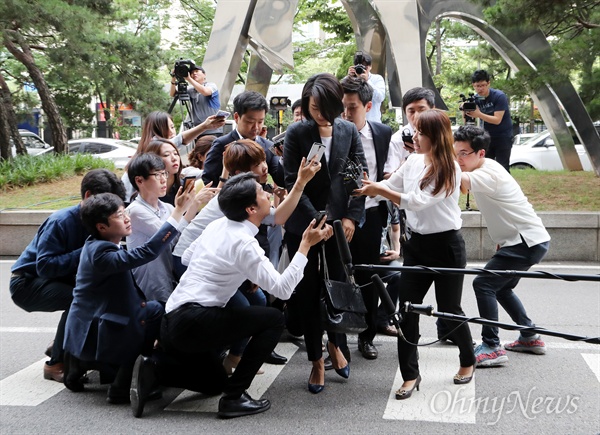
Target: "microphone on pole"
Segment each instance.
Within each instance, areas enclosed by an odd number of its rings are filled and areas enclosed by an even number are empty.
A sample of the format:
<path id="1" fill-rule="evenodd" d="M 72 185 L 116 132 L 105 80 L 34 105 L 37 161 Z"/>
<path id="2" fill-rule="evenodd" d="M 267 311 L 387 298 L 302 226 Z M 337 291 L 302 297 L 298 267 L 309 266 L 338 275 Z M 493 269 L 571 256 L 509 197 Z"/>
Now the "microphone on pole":
<path id="1" fill-rule="evenodd" d="M 432 305 L 414 304 L 408 301 L 407 300 L 404 304 L 404 311 L 408 313 L 409 312 L 414 312 L 418 314 L 424 314 L 430 316 L 432 316 L 434 311 L 434 307 Z"/>

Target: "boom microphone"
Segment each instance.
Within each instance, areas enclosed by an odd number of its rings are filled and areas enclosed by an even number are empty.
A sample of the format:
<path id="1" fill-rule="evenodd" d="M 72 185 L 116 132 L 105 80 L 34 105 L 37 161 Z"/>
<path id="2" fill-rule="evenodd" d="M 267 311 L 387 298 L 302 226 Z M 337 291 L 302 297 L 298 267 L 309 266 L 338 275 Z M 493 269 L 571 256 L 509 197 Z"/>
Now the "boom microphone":
<path id="1" fill-rule="evenodd" d="M 432 305 L 414 304 L 408 301 L 407 300 L 404 304 L 404 308 L 405 312 L 414 312 L 420 314 L 424 314 L 430 316 L 432 316 L 434 311 L 434 307 Z"/>
<path id="2" fill-rule="evenodd" d="M 345 236 L 343 226 L 340 220 L 335 220 L 333 223 L 335 237 L 340 254 L 342 262 L 346 270 L 348 277 L 353 276 L 354 267 L 352 263 L 352 258 L 349 246 Z"/>

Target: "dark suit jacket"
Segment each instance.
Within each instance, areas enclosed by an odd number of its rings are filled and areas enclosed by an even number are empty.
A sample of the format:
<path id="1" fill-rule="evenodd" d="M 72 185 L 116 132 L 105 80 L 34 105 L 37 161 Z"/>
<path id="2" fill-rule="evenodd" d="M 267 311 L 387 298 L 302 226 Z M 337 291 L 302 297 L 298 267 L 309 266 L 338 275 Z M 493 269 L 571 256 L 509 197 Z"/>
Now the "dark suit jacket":
<path id="1" fill-rule="evenodd" d="M 234 141 L 241 138 L 235 129 L 228 134 L 215 139 L 206 157 L 202 177 L 205 184 L 211 181 L 213 182 L 213 187 L 217 187 L 223 168 L 223 155 L 225 146 Z M 272 142 L 259 136 L 255 141 L 261 145 L 265 151 L 268 170 L 273 179 L 279 186 L 283 186 L 283 169 L 280 168 L 279 157 L 272 153 L 270 149 L 273 144 Z"/>
<path id="2" fill-rule="evenodd" d="M 74 298 L 66 321 L 64 349 L 83 361 L 95 361 L 118 365 L 133 361 L 140 353 L 145 335 L 146 301 L 144 294 L 134 281 L 131 269 L 147 263 L 157 258 L 161 251 L 167 247 L 178 232 L 171 224 L 165 223 L 147 243 L 127 252 L 110 242 L 89 237 L 86 241 L 81 254 L 75 287 L 73 291 Z"/>
<path id="3" fill-rule="evenodd" d="M 388 126 L 384 124 L 372 121 L 367 121 L 371 129 L 375 151 L 377 168 L 377 176 L 376 181 L 383 181 L 384 167 L 386 163 L 392 134 L 392 129 Z M 379 203 L 379 209 L 382 219 L 382 223 L 387 224 L 388 208 L 385 200 Z"/>
<path id="4" fill-rule="evenodd" d="M 368 172 L 361 142 L 355 125 L 337 117 L 334 123 L 331 150 L 329 161 L 325 165 L 325 155 L 321 160 L 322 168 L 306 186 L 297 207 L 288 220 L 285 226 L 286 230 L 293 234 L 302 235 L 309 223 L 320 210 L 328 210 L 328 221 L 346 218 L 359 222 L 364 212 L 364 197 L 349 197 L 346 192 L 340 172 L 343 170 L 345 160 L 348 156 L 356 155 L 363 164 L 364 171 Z M 284 168 L 286 189 L 290 190 L 296 181 L 298 169 L 302 158 L 307 156 L 313 143 L 321 141 L 317 124 L 313 121 L 304 121 L 291 124 L 286 131 L 284 146 Z"/>

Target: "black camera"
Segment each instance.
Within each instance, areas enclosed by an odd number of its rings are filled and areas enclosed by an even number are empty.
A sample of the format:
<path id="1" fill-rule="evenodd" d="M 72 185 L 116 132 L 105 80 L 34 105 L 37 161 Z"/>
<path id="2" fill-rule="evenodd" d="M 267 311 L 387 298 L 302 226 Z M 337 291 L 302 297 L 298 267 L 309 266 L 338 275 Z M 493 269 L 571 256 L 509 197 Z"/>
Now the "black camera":
<path id="1" fill-rule="evenodd" d="M 354 68 L 357 75 L 365 74 L 366 68 L 363 64 L 364 62 L 364 56 L 362 51 L 357 51 L 354 57 L 354 64 L 355 62 Z"/>
<path id="2" fill-rule="evenodd" d="M 175 62 L 174 69 L 174 74 L 177 78 L 181 79 L 185 79 L 190 73 L 193 68 L 195 68 L 195 64 L 192 60 L 180 58 L 179 60 Z"/>
<path id="3" fill-rule="evenodd" d="M 468 98 L 464 94 L 460 94 L 463 103 L 461 108 L 460 109 L 460 110 L 465 111 L 471 111 L 475 110 L 477 106 L 476 103 L 476 99 L 475 94 L 471 93 L 470 93 Z"/>
<path id="4" fill-rule="evenodd" d="M 402 141 L 406 143 L 414 144 L 413 140 L 413 136 L 411 133 L 409 128 L 404 128 L 401 134 Z"/>

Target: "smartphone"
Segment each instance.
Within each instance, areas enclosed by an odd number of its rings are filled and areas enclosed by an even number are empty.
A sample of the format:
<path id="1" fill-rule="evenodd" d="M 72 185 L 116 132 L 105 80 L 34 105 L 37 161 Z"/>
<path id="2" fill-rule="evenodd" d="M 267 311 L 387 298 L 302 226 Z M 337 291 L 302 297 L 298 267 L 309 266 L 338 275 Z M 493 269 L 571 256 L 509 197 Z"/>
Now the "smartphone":
<path id="1" fill-rule="evenodd" d="M 317 162 L 320 162 L 323 155 L 325 151 L 325 145 L 318 143 L 314 142 L 312 146 L 307 157 L 306 164 L 307 165 L 312 159 L 316 154 L 317 157 Z"/>
<path id="2" fill-rule="evenodd" d="M 189 188 L 190 183 L 193 184 L 194 184 L 197 178 L 194 176 L 187 176 L 189 177 L 185 177 L 183 181 L 184 191 L 187 191 Z"/>
<path id="3" fill-rule="evenodd" d="M 231 115 L 230 112 L 225 111 L 221 110 L 219 110 L 215 115 L 216 117 L 220 117 L 227 118 Z"/>
<path id="4" fill-rule="evenodd" d="M 313 228 L 315 228 L 316 229 L 319 223 L 323 217 L 324 216 L 326 215 L 326 211 L 322 210 L 323 211 L 319 211 L 315 217 L 316 221 L 316 222 Z"/>

